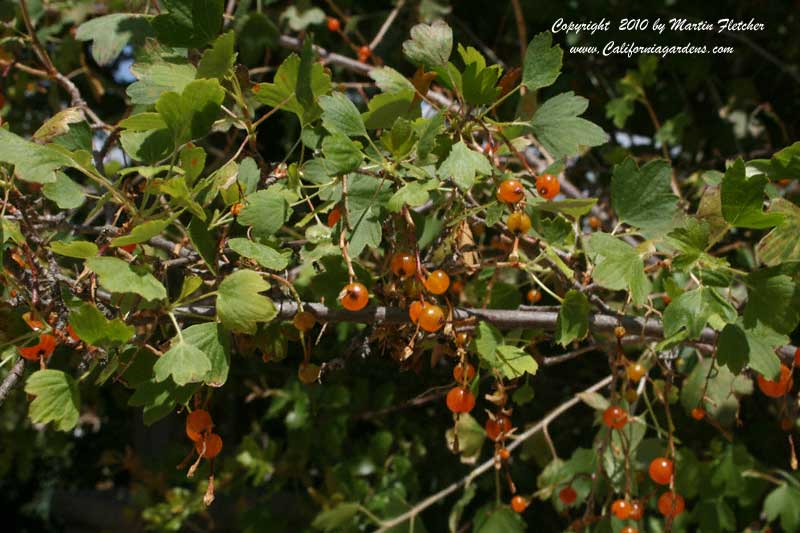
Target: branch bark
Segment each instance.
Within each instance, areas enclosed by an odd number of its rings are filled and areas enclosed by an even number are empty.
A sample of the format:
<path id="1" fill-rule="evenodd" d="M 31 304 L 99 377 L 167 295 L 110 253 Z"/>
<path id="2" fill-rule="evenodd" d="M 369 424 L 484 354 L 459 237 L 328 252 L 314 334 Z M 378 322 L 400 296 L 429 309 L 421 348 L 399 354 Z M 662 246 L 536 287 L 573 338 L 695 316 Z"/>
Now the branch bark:
<path id="1" fill-rule="evenodd" d="M 0 384 L 0 405 L 2 405 L 9 394 L 19 382 L 23 374 L 25 365 L 25 359 L 20 358 L 14 365 L 9 373 Z"/>

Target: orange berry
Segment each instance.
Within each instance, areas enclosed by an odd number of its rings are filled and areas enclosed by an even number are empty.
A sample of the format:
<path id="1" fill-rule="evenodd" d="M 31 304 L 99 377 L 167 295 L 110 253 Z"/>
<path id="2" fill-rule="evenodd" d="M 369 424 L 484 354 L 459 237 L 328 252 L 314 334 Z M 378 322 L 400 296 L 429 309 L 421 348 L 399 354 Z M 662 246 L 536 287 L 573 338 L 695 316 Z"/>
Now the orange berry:
<path id="1" fill-rule="evenodd" d="M 128 253 L 131 254 L 135 251 L 137 245 L 135 244 L 128 244 L 130 245 L 125 245 L 120 247 L 121 250 L 123 250 Z"/>
<path id="2" fill-rule="evenodd" d="M 355 282 L 347 285 L 343 288 L 339 295 L 339 300 L 344 308 L 351 311 L 357 311 L 362 309 L 367 305 L 369 298 L 369 292 L 365 285 L 359 282 Z"/>
<path id="3" fill-rule="evenodd" d="M 527 507 L 528 503 L 526 499 L 519 495 L 515 495 L 511 500 L 511 507 L 516 513 L 520 513 L 524 512 Z"/>
<path id="4" fill-rule="evenodd" d="M 421 314 L 424 307 L 423 303 L 417 300 L 416 300 L 410 304 L 409 309 L 409 317 L 414 324 L 418 322 L 420 314 Z"/>
<path id="5" fill-rule="evenodd" d="M 461 346 L 466 346 L 469 342 L 470 338 L 468 333 L 463 331 L 461 332 L 456 333 L 455 337 L 455 341 L 456 345 Z"/>
<path id="6" fill-rule="evenodd" d="M 459 279 L 457 279 L 452 282 L 450 289 L 451 291 L 454 295 L 460 295 L 463 290 L 464 286 L 464 282 Z"/>
<path id="7" fill-rule="evenodd" d="M 544 174 L 537 177 L 535 183 L 537 191 L 541 197 L 548 200 L 554 198 L 560 191 L 560 184 L 557 178 L 550 174 Z"/>
<path id="8" fill-rule="evenodd" d="M 568 506 L 572 504 L 576 501 L 577 497 L 577 492 L 571 486 L 567 486 L 562 489 L 559 493 L 559 498 L 563 504 Z"/>
<path id="9" fill-rule="evenodd" d="M 440 295 L 446 292 L 450 283 L 450 279 L 447 273 L 442 270 L 435 270 L 430 274 L 425 282 L 426 290 L 432 294 L 436 295 Z"/>
<path id="10" fill-rule="evenodd" d="M 614 429 L 620 429 L 624 427 L 628 419 L 627 414 L 623 409 L 618 406 L 610 406 L 603 412 L 603 423 L 608 427 Z"/>
<path id="11" fill-rule="evenodd" d="M 778 180 L 777 184 L 784 187 L 787 186 L 791 183 L 791 179 L 787 178 L 785 178 Z"/>
<path id="12" fill-rule="evenodd" d="M 207 459 L 211 459 L 218 455 L 222 448 L 222 440 L 220 436 L 214 433 L 207 434 L 204 439 L 195 443 L 195 445 L 197 452 Z"/>
<path id="13" fill-rule="evenodd" d="M 541 300 L 542 296 L 541 292 L 537 289 L 533 289 L 529 290 L 526 296 L 529 303 L 534 304 L 538 303 Z"/>
<path id="14" fill-rule="evenodd" d="M 394 254 L 391 260 L 390 266 L 391 270 L 394 274 L 402 279 L 404 279 L 414 275 L 417 269 L 416 259 L 412 254 L 405 252 L 399 252 Z"/>
<path id="15" fill-rule="evenodd" d="M 667 458 L 663 457 L 657 457 L 649 464 L 649 476 L 655 483 L 663 485 L 668 485 L 672 479 L 674 468 L 673 462 Z"/>
<path id="16" fill-rule="evenodd" d="M 780 370 L 780 376 L 778 381 L 774 381 L 768 380 L 759 374 L 757 377 L 758 386 L 762 393 L 769 397 L 778 398 L 783 396 L 793 387 L 793 378 L 790 370 L 787 366 L 782 364 Z"/>
<path id="17" fill-rule="evenodd" d="M 53 335 L 47 334 L 42 334 L 39 338 L 39 342 L 35 345 L 30 347 L 18 348 L 18 350 L 23 358 L 33 361 L 38 361 L 43 358 L 46 359 L 50 357 L 54 351 L 58 340 Z"/>
<path id="18" fill-rule="evenodd" d="M 498 450 L 498 454 L 497 454 L 501 460 L 506 461 L 510 458 L 510 452 L 507 448 L 503 447 Z"/>
<path id="19" fill-rule="evenodd" d="M 639 363 L 634 363 L 627 366 L 626 373 L 629 379 L 634 382 L 639 382 L 643 378 L 646 373 L 645 367 Z"/>
<path id="20" fill-rule="evenodd" d="M 338 206 L 335 206 L 328 214 L 326 222 L 328 227 L 334 227 L 341 217 L 341 212 Z"/>
<path id="21" fill-rule="evenodd" d="M 508 230 L 515 234 L 527 234 L 532 226 L 531 220 L 527 214 L 523 212 L 514 212 L 509 215 L 507 219 L 507 226 Z"/>
<path id="22" fill-rule="evenodd" d="M 525 197 L 525 191 L 524 187 L 520 181 L 511 179 L 503 181 L 498 188 L 497 195 L 498 200 L 507 203 L 512 204 L 520 202 Z"/>
<path id="23" fill-rule="evenodd" d="M 631 513 L 631 504 L 623 499 L 618 499 L 613 502 L 611 507 L 611 511 L 618 519 L 623 520 L 627 520 Z"/>
<path id="24" fill-rule="evenodd" d="M 372 52 L 368 46 L 364 45 L 358 49 L 358 60 L 362 63 L 366 63 L 371 56 Z"/>
<path id="25" fill-rule="evenodd" d="M 230 210 L 231 214 L 235 217 L 239 215 L 239 214 L 244 207 L 245 206 L 241 203 L 235 203 L 231 206 Z"/>
<path id="26" fill-rule="evenodd" d="M 465 365 L 457 364 L 453 369 L 453 376 L 455 381 L 462 384 L 470 382 L 474 379 L 476 372 L 474 366 L 466 362 Z"/>
<path id="27" fill-rule="evenodd" d="M 666 492 L 658 498 L 657 505 L 659 512 L 666 517 L 676 517 L 684 511 L 685 507 L 685 502 L 683 497 L 679 494 L 672 492 Z"/>
<path id="28" fill-rule="evenodd" d="M 644 508 L 638 500 L 634 500 L 630 502 L 631 507 L 631 511 L 629 515 L 629 519 L 633 520 L 638 521 L 642 519 L 644 515 Z"/>
<path id="29" fill-rule="evenodd" d="M 298 312 L 294 317 L 293 322 L 294 327 L 299 331 L 304 332 L 308 331 L 313 328 L 316 323 L 316 319 L 314 315 L 307 311 Z"/>
<path id="30" fill-rule="evenodd" d="M 513 426 L 511 419 L 507 416 L 503 414 L 498 414 L 494 419 L 488 418 L 485 424 L 485 431 L 488 438 L 493 441 L 497 441 L 506 436 Z"/>
<path id="31" fill-rule="evenodd" d="M 706 413 L 704 409 L 699 407 L 696 407 L 691 410 L 691 416 L 696 420 L 701 420 L 705 417 Z"/>
<path id="32" fill-rule="evenodd" d="M 637 529 L 635 527 L 631 526 L 626 526 L 620 530 L 620 533 L 639 533 Z"/>
<path id="33" fill-rule="evenodd" d="M 327 26 L 328 30 L 332 32 L 336 32 L 340 31 L 341 27 L 341 25 L 340 21 L 336 18 L 332 17 L 328 17 L 327 20 Z"/>
<path id="34" fill-rule="evenodd" d="M 600 228 L 601 224 L 601 222 L 599 218 L 595 216 L 590 216 L 588 220 L 588 223 L 591 229 L 596 230 Z"/>
<path id="35" fill-rule="evenodd" d="M 445 320 L 443 310 L 438 305 L 430 304 L 425 304 L 419 316 L 419 324 L 420 328 L 428 332 L 434 332 L 439 330 L 444 324 Z"/>
<path id="36" fill-rule="evenodd" d="M 196 409 L 187 415 L 185 429 L 187 435 L 192 441 L 199 442 L 202 440 L 204 434 L 210 431 L 213 426 L 212 418 L 208 411 L 201 409 Z"/>
<path id="37" fill-rule="evenodd" d="M 455 413 L 468 413 L 474 408 L 476 399 L 473 393 L 467 387 L 458 386 L 449 391 L 446 397 L 446 404 L 449 410 Z"/>

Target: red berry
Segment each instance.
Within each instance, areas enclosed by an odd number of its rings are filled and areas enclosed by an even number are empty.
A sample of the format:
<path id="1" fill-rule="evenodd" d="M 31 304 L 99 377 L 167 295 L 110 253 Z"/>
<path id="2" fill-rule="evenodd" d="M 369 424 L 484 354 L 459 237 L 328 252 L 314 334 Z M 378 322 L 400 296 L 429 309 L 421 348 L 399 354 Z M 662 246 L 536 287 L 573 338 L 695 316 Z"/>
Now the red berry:
<path id="1" fill-rule="evenodd" d="M 187 415 L 185 429 L 187 436 L 193 441 L 198 442 L 202 440 L 204 434 L 210 431 L 213 426 L 211 415 L 206 410 L 200 409 L 196 409 Z"/>
<path id="2" fill-rule="evenodd" d="M 336 18 L 332 17 L 328 17 L 327 20 L 327 26 L 328 30 L 332 32 L 336 32 L 340 31 L 341 27 L 340 21 Z"/>
<path id="3" fill-rule="evenodd" d="M 644 515 L 644 509 L 641 503 L 637 500 L 630 501 L 631 507 L 631 511 L 629 517 L 629 519 L 633 520 L 638 521 L 642 519 Z"/>
<path id="4" fill-rule="evenodd" d="M 222 446 L 222 440 L 220 436 L 214 433 L 210 433 L 204 437 L 204 439 L 195 443 L 195 445 L 197 452 L 207 459 L 211 459 L 220 453 Z"/>
<path id="5" fill-rule="evenodd" d="M 459 364 L 453 368 L 453 376 L 456 382 L 462 384 L 471 382 L 474 378 L 476 373 L 474 366 L 466 362 L 464 366 Z"/>
<path id="6" fill-rule="evenodd" d="M 548 200 L 554 198 L 560 191 L 560 184 L 557 178 L 550 174 L 544 174 L 537 177 L 535 183 L 537 191 L 541 197 Z"/>
<path id="7" fill-rule="evenodd" d="M 663 485 L 668 485 L 672 479 L 674 467 L 672 461 L 664 457 L 657 457 L 649 464 L 649 476 L 655 483 Z"/>
<path id="8" fill-rule="evenodd" d="M 425 304 L 422 309 L 418 319 L 420 328 L 428 332 L 434 332 L 439 330 L 443 326 L 445 321 L 443 310 L 438 305 L 430 304 Z"/>
<path id="9" fill-rule="evenodd" d="M 430 274 L 425 282 L 425 286 L 428 292 L 435 295 L 440 295 L 446 292 L 450 284 L 450 279 L 447 273 L 442 270 L 436 270 L 430 273 Z"/>
<path id="10" fill-rule="evenodd" d="M 390 267 L 392 272 L 397 276 L 403 279 L 413 276 L 416 272 L 416 259 L 411 253 L 399 252 L 392 256 Z"/>
<path id="11" fill-rule="evenodd" d="M 614 515 L 620 520 L 624 520 L 628 519 L 632 511 L 630 503 L 622 499 L 617 499 L 612 503 L 611 510 Z"/>
<path id="12" fill-rule="evenodd" d="M 326 223 L 328 227 L 334 227 L 341 217 L 341 213 L 339 207 L 335 206 L 328 214 Z"/>
<path id="13" fill-rule="evenodd" d="M 500 201 L 511 204 L 518 203 L 524 198 L 525 190 L 521 182 L 517 180 L 509 179 L 502 182 L 499 187 L 497 193 L 497 197 Z"/>
<path id="14" fill-rule="evenodd" d="M 513 426 L 511 419 L 507 416 L 503 414 L 498 414 L 494 419 L 488 418 L 485 425 L 485 431 L 488 438 L 493 441 L 497 441 L 502 437 L 506 436 Z"/>
<path id="15" fill-rule="evenodd" d="M 506 448 L 503 447 L 498 450 L 498 455 L 501 460 L 506 461 L 510 458 L 510 451 Z"/>
<path id="16" fill-rule="evenodd" d="M 528 504 L 525 498 L 519 495 L 515 495 L 511 501 L 511 507 L 516 513 L 520 513 L 524 512 Z"/>
<path id="17" fill-rule="evenodd" d="M 768 380 L 759 374 L 757 377 L 758 386 L 762 393 L 770 397 L 777 398 L 784 396 L 793 386 L 793 380 L 791 370 L 785 365 L 781 365 L 779 381 L 774 381 Z"/>
<path id="18" fill-rule="evenodd" d="M 446 398 L 446 402 L 448 409 L 454 413 L 468 413 L 474 408 L 476 399 L 473 393 L 468 388 L 459 386 L 460 387 L 455 387 L 449 391 Z"/>
<path id="19" fill-rule="evenodd" d="M 244 206 L 242 203 L 235 203 L 230 207 L 231 214 L 235 217 L 239 215 Z"/>
<path id="20" fill-rule="evenodd" d="M 563 504 L 568 506 L 573 504 L 577 498 L 577 494 L 575 490 L 571 486 L 567 486 L 559 491 L 559 498 Z"/>
<path id="21" fill-rule="evenodd" d="M 622 429 L 627 422 L 627 414 L 623 409 L 618 406 L 610 406 L 603 412 L 603 423 L 608 427 L 614 429 Z"/>
<path id="22" fill-rule="evenodd" d="M 535 304 L 539 302 L 541 300 L 542 296 L 541 292 L 537 289 L 532 289 L 528 291 L 527 295 L 527 299 L 531 304 Z"/>
<path id="23" fill-rule="evenodd" d="M 358 60 L 362 63 L 366 63 L 372 54 L 371 50 L 368 46 L 364 45 L 358 49 Z"/>
<path id="24" fill-rule="evenodd" d="M 532 226 L 531 220 L 528 215 L 522 212 L 515 212 L 510 214 L 507 220 L 507 226 L 508 230 L 515 234 L 527 234 Z"/>
<path id="25" fill-rule="evenodd" d="M 676 517 L 684 511 L 685 507 L 685 502 L 683 497 L 679 494 L 672 492 L 666 492 L 660 496 L 657 502 L 658 511 L 665 517 Z"/>
<path id="26" fill-rule="evenodd" d="M 339 295 L 339 300 L 344 308 L 351 311 L 357 311 L 362 309 L 367 305 L 369 298 L 369 293 L 367 288 L 361 282 L 355 282 L 347 285 L 343 288 Z"/>
<path id="27" fill-rule="evenodd" d="M 701 420 L 705 417 L 706 413 L 704 409 L 699 407 L 696 407 L 691 410 L 691 416 L 696 420 Z"/>

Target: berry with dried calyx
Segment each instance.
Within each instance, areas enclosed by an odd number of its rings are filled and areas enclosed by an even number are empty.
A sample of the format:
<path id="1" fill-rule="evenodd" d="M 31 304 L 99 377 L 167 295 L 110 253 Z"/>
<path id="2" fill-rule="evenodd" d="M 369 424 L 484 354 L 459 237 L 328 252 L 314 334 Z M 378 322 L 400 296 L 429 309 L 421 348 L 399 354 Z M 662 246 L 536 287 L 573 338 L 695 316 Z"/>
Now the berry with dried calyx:
<path id="1" fill-rule="evenodd" d="M 600 228 L 601 224 L 601 222 L 599 218 L 595 216 L 590 216 L 588 220 L 589 227 L 594 230 L 596 230 Z"/>
<path id="2" fill-rule="evenodd" d="M 425 305 L 419 300 L 415 300 L 410 304 L 408 312 L 409 313 L 409 317 L 414 324 L 417 324 L 420 316 Z"/>
<path id="3" fill-rule="evenodd" d="M 537 289 L 530 289 L 527 294 L 526 296 L 529 303 L 534 304 L 538 303 L 542 298 L 542 296 L 541 292 Z"/>
<path id="4" fill-rule="evenodd" d="M 494 419 L 488 418 L 485 424 L 485 431 L 488 438 L 493 441 L 497 441 L 506 436 L 511 430 L 513 426 L 511 419 L 507 416 L 503 414 L 498 414 Z"/>
<path id="5" fill-rule="evenodd" d="M 787 366 L 782 364 L 780 368 L 780 375 L 777 381 L 772 381 L 765 378 L 760 374 L 758 374 L 757 379 L 758 386 L 762 393 L 769 397 L 778 398 L 784 396 L 793 387 L 793 379 L 791 371 Z"/>
<path id="6" fill-rule="evenodd" d="M 308 331 L 313 328 L 316 323 L 316 319 L 314 315 L 307 311 L 301 311 L 294 316 L 293 320 L 293 324 L 295 328 L 299 331 L 304 332 Z"/>
<path id="7" fill-rule="evenodd" d="M 468 413 L 474 408 L 476 400 L 474 394 L 467 388 L 462 386 L 458 386 L 449 391 L 446 397 L 446 404 L 449 410 L 454 413 Z"/>
<path id="8" fill-rule="evenodd" d="M 185 429 L 187 436 L 193 441 L 198 442 L 202 440 L 203 436 L 211 430 L 213 426 L 212 418 L 209 412 L 203 409 L 196 409 L 187 415 Z"/>
<path id="9" fill-rule="evenodd" d="M 405 279 L 415 274 L 417 270 L 416 258 L 412 254 L 405 252 L 399 252 L 394 254 L 391 260 L 390 266 L 392 273 L 402 279 Z"/>
<path id="10" fill-rule="evenodd" d="M 628 421 L 627 413 L 620 406 L 610 406 L 603 412 L 603 423 L 608 427 L 612 429 L 622 429 Z"/>
<path id="11" fill-rule="evenodd" d="M 511 204 L 517 203 L 524 199 L 525 193 L 524 187 L 520 181 L 511 179 L 503 181 L 500 185 L 497 192 L 497 197 L 500 201 Z"/>
<path id="12" fill-rule="evenodd" d="M 469 342 L 470 338 L 468 333 L 463 331 L 455 333 L 455 342 L 457 346 L 466 346 Z"/>
<path id="13" fill-rule="evenodd" d="M 436 270 L 431 272 L 425 282 L 425 287 L 428 292 L 435 295 L 440 295 L 445 293 L 449 287 L 450 283 L 450 279 L 447 273 L 442 270 Z"/>
<path id="14" fill-rule="evenodd" d="M 511 501 L 511 507 L 516 513 L 520 513 L 524 512 L 528 505 L 527 500 L 523 497 L 519 495 L 515 495 Z"/>
<path id="15" fill-rule="evenodd" d="M 632 520 L 638 521 L 642 519 L 644 515 L 644 508 L 642 504 L 639 500 L 633 500 L 630 502 L 631 510 L 629 515 L 629 519 Z"/>
<path id="16" fill-rule="evenodd" d="M 674 467 L 673 462 L 669 459 L 665 457 L 657 457 L 651 461 L 648 471 L 650 477 L 655 483 L 663 485 L 668 485 L 671 481 L 673 475 Z"/>
<path id="17" fill-rule="evenodd" d="M 631 504 L 623 499 L 617 499 L 612 503 L 611 510 L 612 514 L 621 520 L 627 520 L 631 513 Z"/>
<path id="18" fill-rule="evenodd" d="M 344 308 L 351 311 L 357 311 L 363 309 L 367 304 L 369 300 L 369 292 L 365 285 L 359 282 L 354 282 L 345 286 L 339 294 L 339 300 Z"/>
<path id="19" fill-rule="evenodd" d="M 510 452 L 507 448 L 503 447 L 498 450 L 497 454 L 500 460 L 504 461 L 508 461 L 510 457 Z"/>
<path id="20" fill-rule="evenodd" d="M 436 332 L 445 324 L 444 311 L 438 305 L 432 304 L 425 304 L 422 309 L 418 319 L 418 321 L 420 328 L 428 332 Z"/>
<path id="21" fill-rule="evenodd" d="M 643 378 L 646 373 L 645 367 L 639 363 L 633 363 L 628 365 L 626 369 L 626 373 L 629 379 L 634 382 L 639 382 Z"/>
<path id="22" fill-rule="evenodd" d="M 475 368 L 469 363 L 465 363 L 464 365 L 458 364 L 453 369 L 453 376 L 455 381 L 462 384 L 470 382 L 473 380 L 476 374 Z"/>
<path id="23" fill-rule="evenodd" d="M 706 413 L 704 409 L 700 407 L 696 407 L 691 410 L 691 416 L 696 420 L 701 420 L 705 417 Z"/>
<path id="24" fill-rule="evenodd" d="M 514 212 L 509 215 L 506 222 L 508 230 L 516 235 L 523 235 L 528 233 L 532 226 L 530 217 L 525 212 Z"/>
<path id="25" fill-rule="evenodd" d="M 358 60 L 362 63 L 366 63 L 371 56 L 372 52 L 369 46 L 363 45 L 358 50 Z"/>
<path id="26" fill-rule="evenodd" d="M 214 433 L 210 433 L 201 440 L 196 442 L 195 445 L 197 453 L 203 455 L 201 456 L 207 459 L 211 459 L 217 456 L 221 452 L 222 446 L 222 440 L 220 436 Z"/>
<path id="27" fill-rule="evenodd" d="M 340 31 L 341 27 L 341 25 L 340 21 L 336 18 L 332 17 L 328 17 L 327 20 L 327 29 L 332 32 L 336 32 Z"/>
<path id="28" fill-rule="evenodd" d="M 536 182 L 535 183 L 537 191 L 542 198 L 549 200 L 557 196 L 560 191 L 560 184 L 557 178 L 551 174 L 542 174 L 536 178 Z"/>
<path id="29" fill-rule="evenodd" d="M 672 492 L 666 492 L 658 498 L 657 505 L 658 510 L 663 516 L 674 518 L 683 512 L 685 508 L 685 502 L 683 497 L 679 494 Z"/>
<path id="30" fill-rule="evenodd" d="M 562 489 L 559 493 L 559 498 L 563 504 L 567 506 L 572 505 L 576 501 L 577 497 L 577 492 L 571 486 L 567 486 Z"/>

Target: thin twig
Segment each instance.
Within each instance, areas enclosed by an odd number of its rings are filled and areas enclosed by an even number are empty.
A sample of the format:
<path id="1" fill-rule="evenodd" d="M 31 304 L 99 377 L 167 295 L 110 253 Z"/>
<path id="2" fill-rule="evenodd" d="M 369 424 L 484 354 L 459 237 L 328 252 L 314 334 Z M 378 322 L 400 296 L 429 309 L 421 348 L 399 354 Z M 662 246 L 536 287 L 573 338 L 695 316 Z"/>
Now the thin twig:
<path id="1" fill-rule="evenodd" d="M 391 12 L 369 45 L 370 50 L 374 50 L 379 45 L 389 28 L 392 24 L 405 3 L 405 0 L 399 0 L 396 6 Z"/>
<path id="2" fill-rule="evenodd" d="M 0 404 L 1 406 L 8 395 L 18 383 L 24 372 L 25 360 L 26 359 L 20 358 L 11 369 L 9 373 L 0 384 Z"/>

